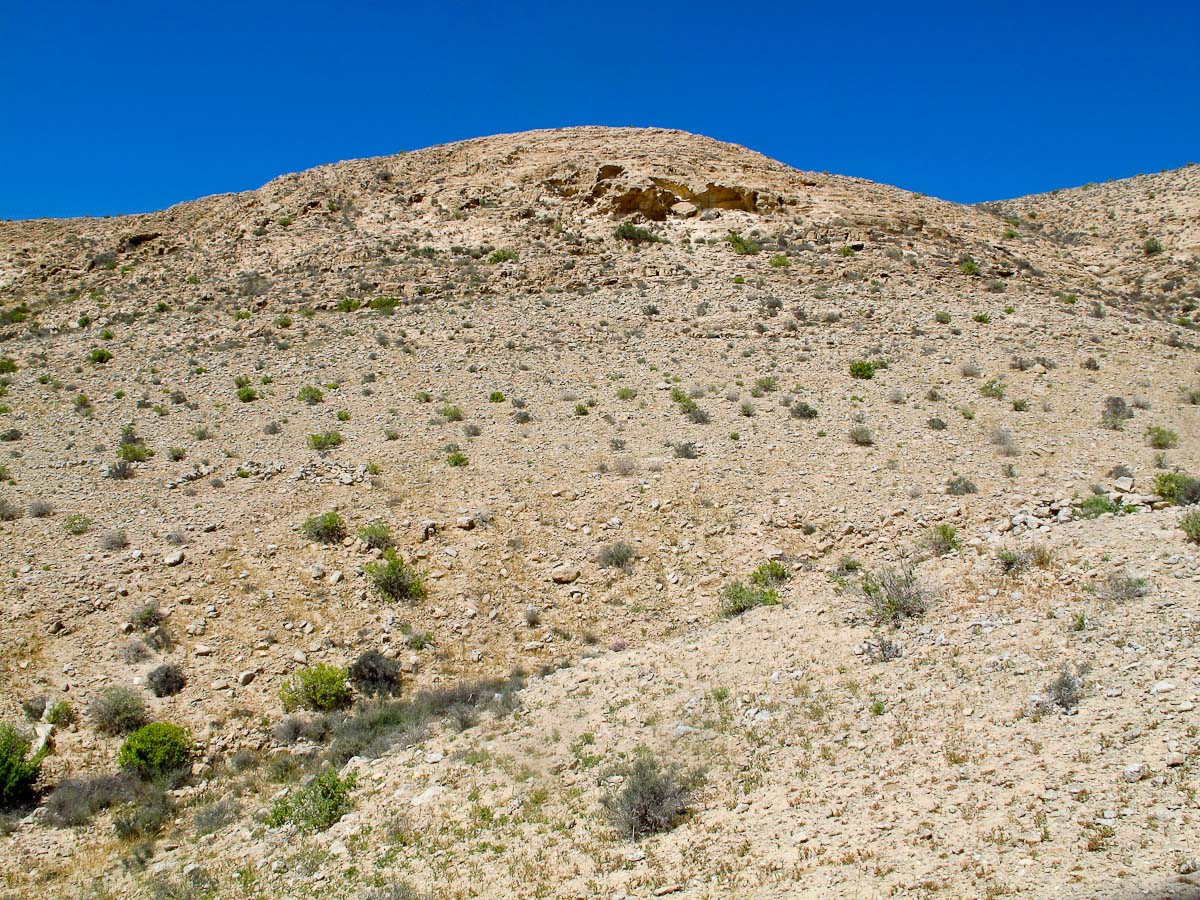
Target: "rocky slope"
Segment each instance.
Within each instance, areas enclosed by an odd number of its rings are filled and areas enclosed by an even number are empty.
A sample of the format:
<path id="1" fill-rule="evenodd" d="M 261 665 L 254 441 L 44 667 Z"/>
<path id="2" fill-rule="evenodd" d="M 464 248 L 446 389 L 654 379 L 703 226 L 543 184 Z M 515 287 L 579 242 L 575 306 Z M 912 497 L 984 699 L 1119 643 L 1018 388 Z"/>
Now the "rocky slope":
<path id="1" fill-rule="evenodd" d="M 0 857 L 4 895 L 352 897 L 402 882 L 438 896 L 1084 896 L 1142 888 L 1186 893 L 1196 864 L 1197 555 L 1154 485 L 1161 472 L 1200 470 L 1195 330 L 1198 168 L 973 208 L 859 180 L 797 171 L 741 148 L 674 131 L 586 128 L 493 137 L 281 177 L 260 189 L 121 219 L 0 223 L 0 355 L 11 361 L 0 401 L 4 458 L 2 720 L 19 721 L 30 697 L 69 701 L 80 720 L 51 731 L 41 804 L 13 813 Z M 375 649 L 403 665 L 406 695 L 524 670 L 518 705 L 441 716 L 337 765 L 359 777 L 346 818 L 312 834 L 266 824 L 268 808 L 317 769 L 328 734 L 280 735 L 280 687 L 306 665 L 344 665 Z M 54 827 L 47 797 L 63 779 L 113 771 L 121 738 L 100 734 L 86 710 L 112 684 L 135 687 L 153 718 L 187 725 L 198 745 L 191 776 L 168 792 L 173 811 L 148 828 L 121 827 L 122 803 L 76 827 Z M 708 772 L 684 819 L 667 833 L 627 841 L 602 817 L 602 799 L 621 784 L 621 765 L 642 749 Z M 384 522 L 429 589 L 420 603 L 389 602 L 373 588 L 367 567 L 381 556 L 357 529 Z M 908 566 L 926 594 L 926 614 L 891 625 L 869 615 L 863 573 Z M 722 589 L 771 558 L 784 565 L 779 604 L 721 619 Z M 333 509 L 348 523 L 344 541 L 311 542 L 301 523 Z M 1064 667 L 1080 677 L 1078 704 L 1045 703 L 1047 687 Z M 187 677 L 179 694 L 153 697 L 146 678 L 167 662 Z M 342 442 L 317 451 L 308 438 L 329 431 Z M 133 616 L 153 602 L 160 624 Z"/>

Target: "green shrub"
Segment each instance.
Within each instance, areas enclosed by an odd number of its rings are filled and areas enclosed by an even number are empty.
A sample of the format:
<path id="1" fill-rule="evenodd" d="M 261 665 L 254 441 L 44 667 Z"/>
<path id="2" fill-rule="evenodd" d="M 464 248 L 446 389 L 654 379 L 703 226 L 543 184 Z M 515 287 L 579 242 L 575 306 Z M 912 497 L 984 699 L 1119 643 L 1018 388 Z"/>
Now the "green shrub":
<path id="1" fill-rule="evenodd" d="M 131 772 L 145 779 L 155 778 L 183 768 L 188 762 L 191 754 L 192 742 L 189 734 L 184 728 L 168 723 L 152 723 L 135 730 L 126 740 L 118 753 L 118 764 L 123 770 Z"/>
<path id="2" fill-rule="evenodd" d="M 1146 435 L 1149 443 L 1152 448 L 1158 450 L 1164 450 L 1176 447 L 1178 443 L 1178 435 L 1174 430 L 1159 426 L 1149 426 L 1146 431 Z"/>
<path id="3" fill-rule="evenodd" d="M 468 465 L 469 461 L 465 453 L 458 450 L 453 450 L 447 456 L 447 464 L 451 467 L 464 467 Z"/>
<path id="4" fill-rule="evenodd" d="M 935 314 L 935 320 L 937 323 L 945 325 L 951 323 L 951 316 L 949 312 L 945 311 L 940 311 Z"/>
<path id="5" fill-rule="evenodd" d="M 958 267 L 961 274 L 972 276 L 976 276 L 980 274 L 980 269 L 977 263 L 972 260 L 968 259 L 961 262 Z"/>
<path id="6" fill-rule="evenodd" d="M 1143 243 L 1142 248 L 1145 255 L 1150 256 L 1156 255 L 1162 253 L 1164 248 L 1161 243 L 1157 238 L 1151 237 Z"/>
<path id="7" fill-rule="evenodd" d="M 630 222 L 623 222 L 615 230 L 615 237 L 637 244 L 644 243 L 666 243 L 665 239 L 644 228 L 637 226 Z"/>
<path id="8" fill-rule="evenodd" d="M 383 522 L 373 522 L 360 529 L 359 538 L 371 549 L 385 550 L 394 547 L 395 541 L 388 525 Z"/>
<path id="9" fill-rule="evenodd" d="M 282 688 L 280 694 L 285 710 L 290 711 L 299 708 L 321 711 L 335 710 L 347 707 L 351 702 L 351 692 L 347 682 L 347 670 L 319 662 L 314 666 L 301 669 Z"/>
<path id="10" fill-rule="evenodd" d="M 757 586 L 765 588 L 771 588 L 779 586 L 787 582 L 792 574 L 783 563 L 777 560 L 770 560 L 759 565 L 750 575 L 750 581 Z"/>
<path id="11" fill-rule="evenodd" d="M 984 383 L 980 389 L 980 393 L 984 396 L 993 399 L 1002 399 L 1006 391 L 1006 386 L 1002 379 L 995 377 Z"/>
<path id="12" fill-rule="evenodd" d="M 928 536 L 928 541 L 931 552 L 936 556 L 942 556 L 959 548 L 956 535 L 956 530 L 953 526 L 946 523 L 940 523 L 931 527 Z"/>
<path id="13" fill-rule="evenodd" d="M 867 426 L 859 424 L 851 427 L 849 431 L 849 437 L 852 443 L 859 446 L 872 446 L 874 443 L 873 434 Z"/>
<path id="14" fill-rule="evenodd" d="M 339 542 L 347 536 L 347 527 L 345 522 L 336 511 L 329 511 L 310 518 L 303 523 L 300 530 L 302 535 L 310 540 L 321 543 L 330 544 Z"/>
<path id="15" fill-rule="evenodd" d="M 315 405 L 322 402 L 324 398 L 323 393 L 320 388 L 314 385 L 307 385 L 298 390 L 297 399 L 308 405 Z"/>
<path id="16" fill-rule="evenodd" d="M 308 784 L 276 800 L 265 821 L 269 828 L 277 828 L 290 823 L 303 832 L 323 831 L 336 823 L 350 808 L 349 794 L 357 784 L 356 773 L 349 773 L 342 778 L 334 768 L 328 768 L 316 775 Z"/>
<path id="17" fill-rule="evenodd" d="M 724 240 L 730 244 L 733 250 L 739 255 L 757 255 L 761 250 L 761 245 L 755 240 L 741 236 L 738 232 L 730 231 Z"/>
<path id="18" fill-rule="evenodd" d="M 140 695 L 130 688 L 122 686 L 111 686 L 102 690 L 93 701 L 89 710 L 91 718 L 99 731 L 109 735 L 122 735 L 133 731 L 145 724 L 145 709 Z"/>
<path id="19" fill-rule="evenodd" d="M 6 811 L 30 801 L 34 786 L 39 776 L 40 766 L 46 751 L 30 756 L 31 744 L 14 726 L 7 723 L 0 723 L 0 810 Z"/>
<path id="20" fill-rule="evenodd" d="M 0 357 L 0 374 L 11 374 L 17 372 L 18 368 L 16 362 L 12 359 L 8 357 Z"/>
<path id="21" fill-rule="evenodd" d="M 876 366 L 873 362 L 866 360 L 853 360 L 849 366 L 849 372 L 852 377 L 860 379 L 872 379 L 876 370 Z"/>
<path id="22" fill-rule="evenodd" d="M 67 727 L 77 722 L 78 717 L 75 711 L 69 703 L 63 699 L 50 704 L 48 711 L 45 714 L 46 721 L 58 727 Z"/>
<path id="23" fill-rule="evenodd" d="M 504 403 L 506 398 L 502 391 L 497 390 L 490 393 L 488 399 L 490 403 Z"/>
<path id="24" fill-rule="evenodd" d="M 927 610 L 930 600 L 930 596 L 911 569 L 897 570 L 883 569 L 876 572 L 865 574 L 862 579 L 861 589 L 869 604 L 869 613 L 876 624 L 897 627 L 906 619 L 922 617 Z"/>
<path id="25" fill-rule="evenodd" d="M 1075 514 L 1078 518 L 1089 519 L 1096 518 L 1104 514 L 1122 515 L 1129 512 L 1130 508 L 1124 505 L 1119 497 L 1114 501 L 1102 493 L 1093 493 L 1076 505 Z"/>
<path id="26" fill-rule="evenodd" d="M 794 401 L 790 408 L 790 413 L 793 418 L 808 420 L 816 418 L 819 412 L 808 403 L 804 401 Z"/>
<path id="27" fill-rule="evenodd" d="M 506 248 L 494 250 L 487 258 L 486 262 L 491 265 L 509 261 L 515 261 L 518 257 L 517 251 Z"/>
<path id="28" fill-rule="evenodd" d="M 1179 526 L 1191 542 L 1196 543 L 1200 543 L 1200 509 L 1193 508 L 1186 511 L 1180 520 Z"/>
<path id="29" fill-rule="evenodd" d="M 244 403 L 253 402 L 259 398 L 258 394 L 251 386 L 242 386 L 237 389 L 236 395 L 239 401 Z"/>
<path id="30" fill-rule="evenodd" d="M 779 603 L 777 591 L 772 588 L 749 586 L 739 581 L 733 581 L 724 586 L 718 606 L 718 615 L 722 618 L 732 618 L 758 606 L 773 606 Z"/>
<path id="31" fill-rule="evenodd" d="M 92 520 L 88 517 L 80 513 L 72 513 L 65 518 L 64 523 L 64 528 L 70 534 L 77 536 L 84 534 L 89 530 L 92 524 Z"/>
<path id="32" fill-rule="evenodd" d="M 89 360 L 92 364 L 97 365 L 106 363 L 112 359 L 112 353 L 104 348 L 93 348 L 89 355 Z"/>
<path id="33" fill-rule="evenodd" d="M 625 542 L 615 542 L 600 549 L 598 557 L 598 563 L 601 568 L 619 568 L 624 569 L 628 568 L 635 555 L 633 548 Z"/>
<path id="34" fill-rule="evenodd" d="M 1181 472 L 1161 472 L 1156 477 L 1154 488 L 1154 492 L 1168 502 L 1175 505 L 1188 505 L 1200 502 L 1200 480 Z"/>
<path id="35" fill-rule="evenodd" d="M 416 601 L 425 597 L 426 591 L 418 572 L 403 560 L 392 548 L 385 550 L 382 560 L 365 566 L 365 571 L 374 588 L 386 599 L 392 601 Z"/>
<path id="36" fill-rule="evenodd" d="M 463 420 L 464 416 L 463 412 L 459 407 L 452 405 L 448 405 L 443 407 L 439 410 L 439 414 L 444 418 L 451 422 L 459 422 Z"/>
<path id="37" fill-rule="evenodd" d="M 790 263 L 787 256 L 783 255 L 777 255 L 772 257 L 769 261 L 770 266 L 776 268 L 781 268 L 788 267 Z"/>
<path id="38" fill-rule="evenodd" d="M 308 435 L 307 440 L 307 444 L 309 448 L 319 452 L 323 452 L 343 444 L 343 437 L 337 430 L 327 430 L 325 431 Z"/>
<path id="39" fill-rule="evenodd" d="M 641 753 L 624 772 L 619 789 L 604 798 L 603 806 L 609 822 L 625 839 L 638 840 L 648 835 L 668 831 L 688 809 L 692 797 L 703 781 L 703 774 L 697 771 L 685 774 L 677 764 L 663 764 L 652 753 Z"/>
<path id="40" fill-rule="evenodd" d="M 1103 402 L 1101 423 L 1104 427 L 1114 430 L 1121 430 L 1125 421 L 1131 419 L 1134 415 L 1133 411 L 1123 397 L 1115 396 L 1110 396 Z"/>

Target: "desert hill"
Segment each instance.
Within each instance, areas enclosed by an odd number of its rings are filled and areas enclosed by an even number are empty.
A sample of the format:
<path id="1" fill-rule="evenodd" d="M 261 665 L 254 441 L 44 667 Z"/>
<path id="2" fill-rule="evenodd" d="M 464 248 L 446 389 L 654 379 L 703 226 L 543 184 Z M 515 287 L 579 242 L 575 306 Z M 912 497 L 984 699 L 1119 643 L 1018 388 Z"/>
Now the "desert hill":
<path id="1" fill-rule="evenodd" d="M 255 191 L 206 198 L 142 216 L 0 223 L 0 561 L 6 574 L 0 635 L 1 718 L 50 741 L 35 794 L 6 817 L 0 895 L 255 897 L 595 897 L 1119 896 L 1123 890 L 1194 890 L 1200 563 L 1183 518 L 1200 468 L 1200 384 L 1195 343 L 1200 182 L 1197 167 L 970 207 L 847 177 L 799 171 L 737 146 L 666 129 L 577 128 L 490 137 L 283 176 Z M 106 690 L 136 695 L 145 719 L 186 726 L 194 743 L 186 772 L 169 783 L 111 782 L 125 738 Z M 604 811 L 642 753 L 704 774 L 667 830 L 631 837 Z M 345 669 L 373 650 L 400 670 L 400 700 L 380 706 L 360 679 L 331 713 L 283 709 L 289 688 L 319 664 Z M 317 828 L 288 806 L 320 772 L 356 781 Z"/>

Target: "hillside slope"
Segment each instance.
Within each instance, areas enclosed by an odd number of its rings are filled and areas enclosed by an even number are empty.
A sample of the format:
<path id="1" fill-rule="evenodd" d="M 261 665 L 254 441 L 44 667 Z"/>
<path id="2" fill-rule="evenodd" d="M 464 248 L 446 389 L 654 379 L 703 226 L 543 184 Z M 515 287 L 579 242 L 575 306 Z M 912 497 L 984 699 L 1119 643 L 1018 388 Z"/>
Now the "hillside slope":
<path id="1" fill-rule="evenodd" d="M 1186 894 L 1196 871 L 1200 560 L 1178 523 L 1200 460 L 1200 386 L 1196 346 L 1198 169 L 970 208 L 855 179 L 797 171 L 740 147 L 670 130 L 585 128 L 491 137 L 284 176 L 253 192 L 212 197 L 140 217 L 0 223 L 0 405 L 1 721 L 32 717 L 51 743 L 37 799 L 6 818 L 0 896 L 358 897 L 401 882 L 437 896 L 1083 897 L 1142 888 Z M 186 725 L 196 745 L 186 779 L 98 803 L 124 738 L 99 729 L 94 704 L 113 685 L 134 689 L 151 719 Z M 644 751 L 708 772 L 681 821 L 667 832 L 628 841 L 603 816 L 603 799 L 623 784 L 624 766 Z M 285 720 L 281 689 L 311 665 L 348 666 L 370 650 L 399 663 L 410 708 L 372 706 L 360 683 L 352 709 Z M 359 777 L 342 820 L 310 832 L 267 815 L 325 765 Z M 424 597 L 387 596 L 374 574 L 389 545 L 422 576 Z M 886 571 L 904 573 L 891 604 L 870 599 Z M 177 666 L 185 683 L 156 697 L 163 665 Z M 79 721 L 45 722 L 62 699 Z"/>

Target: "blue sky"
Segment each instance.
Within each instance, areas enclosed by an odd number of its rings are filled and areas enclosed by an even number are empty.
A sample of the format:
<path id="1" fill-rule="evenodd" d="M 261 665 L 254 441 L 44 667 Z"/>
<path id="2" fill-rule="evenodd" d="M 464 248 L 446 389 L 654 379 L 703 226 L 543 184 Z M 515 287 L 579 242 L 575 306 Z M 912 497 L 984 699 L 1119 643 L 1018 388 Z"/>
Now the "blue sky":
<path id="1" fill-rule="evenodd" d="M 855 175 L 962 202 L 995 199 L 1200 162 L 1200 3 L 1041 2 L 718 4 L 700 0 L 651 4 L 438 3 L 294 2 L 113 3 L 0 1 L 0 218 L 122 213 L 155 209 L 206 194 L 255 188 L 277 175 L 336 160 L 383 154 L 486 134 L 579 124 L 664 125 L 741 143 L 800 168 Z"/>

